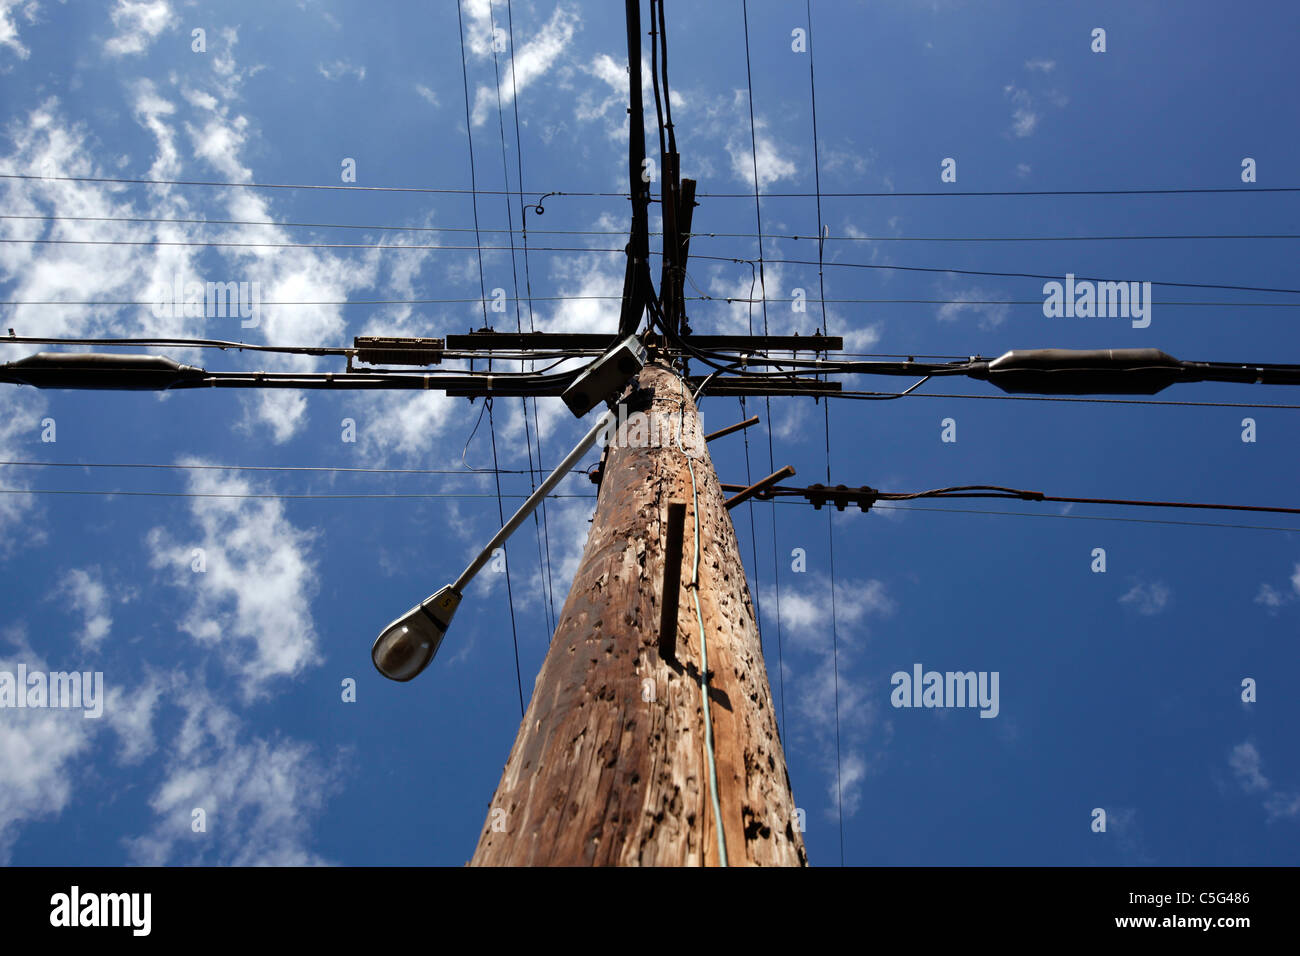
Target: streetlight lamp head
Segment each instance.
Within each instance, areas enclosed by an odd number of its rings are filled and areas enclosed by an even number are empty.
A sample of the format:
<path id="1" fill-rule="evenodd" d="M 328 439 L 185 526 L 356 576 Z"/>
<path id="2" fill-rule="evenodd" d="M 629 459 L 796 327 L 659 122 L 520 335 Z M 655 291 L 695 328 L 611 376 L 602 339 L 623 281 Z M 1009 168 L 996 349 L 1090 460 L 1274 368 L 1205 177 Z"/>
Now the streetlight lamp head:
<path id="1" fill-rule="evenodd" d="M 379 635 L 372 646 L 372 660 L 377 670 L 384 676 L 392 680 L 404 682 L 412 679 L 425 669 L 435 655 L 463 595 L 449 584 L 388 625 Z"/>

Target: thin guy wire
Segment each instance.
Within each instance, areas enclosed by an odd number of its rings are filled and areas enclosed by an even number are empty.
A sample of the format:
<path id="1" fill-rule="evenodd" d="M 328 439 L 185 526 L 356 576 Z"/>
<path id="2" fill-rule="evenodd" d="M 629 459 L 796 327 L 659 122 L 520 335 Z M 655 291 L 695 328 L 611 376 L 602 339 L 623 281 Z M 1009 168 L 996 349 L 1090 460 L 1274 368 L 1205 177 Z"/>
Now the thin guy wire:
<path id="1" fill-rule="evenodd" d="M 504 130 L 504 111 L 501 99 L 500 66 L 497 50 L 494 43 L 492 49 L 496 95 L 498 110 L 498 122 L 504 185 L 509 190 L 508 160 Z M 517 332 L 522 333 L 522 314 L 519 302 L 517 263 L 512 216 L 511 197 L 504 196 L 510 247 L 512 278 L 517 325 Z M 532 432 L 529 416 L 528 396 L 521 396 L 529 469 L 530 491 L 535 490 Z M 538 560 L 539 575 L 544 577 L 540 517 L 535 509 L 532 515 L 534 526 Z M 543 602 L 544 622 L 548 636 L 554 634 L 554 626 L 551 620 L 549 606 Z M 489 1 L 490 20 L 495 35 L 495 16 L 494 5 Z"/>
<path id="2" fill-rule="evenodd" d="M 527 208 L 523 201 L 522 147 L 519 117 L 519 97 L 515 70 L 512 0 L 507 0 L 508 32 L 510 47 L 510 73 L 512 92 L 512 102 L 516 144 L 517 181 L 520 192 L 518 199 L 520 207 L 522 245 L 525 270 L 525 283 L 531 333 L 536 331 L 533 309 L 527 223 Z M 553 577 L 549 540 L 549 525 L 546 500 L 544 498 L 540 505 L 545 549 L 545 570 L 548 604 L 551 621 L 559 624 L 555 608 Z M 534 422 L 538 424 L 535 430 L 536 459 L 539 476 L 544 472 L 540 427 L 537 408 L 537 400 L 535 395 L 532 399 Z"/>
<path id="3" fill-rule="evenodd" d="M 833 527 L 832 514 L 827 509 L 827 524 L 831 607 L 836 755 L 836 793 L 841 867 L 845 864 L 843 805 L 842 798 L 841 736 L 838 690 L 838 652 L 836 578 L 834 560 Z M 811 0 L 806 0 L 806 11 L 808 27 L 808 48 L 810 72 L 810 87 L 817 219 L 818 225 L 818 266 L 819 296 L 823 333 L 829 335 L 829 326 L 825 305 L 824 272 L 824 243 L 821 238 L 824 229 L 821 208 L 820 171 L 811 15 Z M 825 434 L 826 477 L 828 486 L 831 480 L 829 402 L 823 402 Z"/>

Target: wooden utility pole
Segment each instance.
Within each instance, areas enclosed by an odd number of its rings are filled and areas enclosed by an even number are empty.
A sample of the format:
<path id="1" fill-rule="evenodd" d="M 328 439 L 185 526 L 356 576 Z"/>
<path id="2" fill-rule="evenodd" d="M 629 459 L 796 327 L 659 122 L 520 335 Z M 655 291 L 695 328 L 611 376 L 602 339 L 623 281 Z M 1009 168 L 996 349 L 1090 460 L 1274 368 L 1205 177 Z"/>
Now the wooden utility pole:
<path id="1" fill-rule="evenodd" d="M 471 865 L 715 865 L 721 862 L 711 795 L 700 665 L 700 632 L 692 590 L 698 497 L 699 559 L 698 597 L 707 645 L 709 702 L 721 823 L 729 865 L 807 865 L 748 587 L 731 520 L 703 438 L 696 406 L 676 372 L 652 363 L 637 376 L 638 388 L 651 393 L 642 431 L 634 413 L 609 446 L 594 519 L 582 559 L 479 840 Z M 667 559 L 680 563 L 680 589 L 671 657 L 660 652 L 669 504 L 686 505 L 681 552 Z M 695 495 L 687 458 L 673 439 L 680 425 L 681 446 L 693 457 Z"/>

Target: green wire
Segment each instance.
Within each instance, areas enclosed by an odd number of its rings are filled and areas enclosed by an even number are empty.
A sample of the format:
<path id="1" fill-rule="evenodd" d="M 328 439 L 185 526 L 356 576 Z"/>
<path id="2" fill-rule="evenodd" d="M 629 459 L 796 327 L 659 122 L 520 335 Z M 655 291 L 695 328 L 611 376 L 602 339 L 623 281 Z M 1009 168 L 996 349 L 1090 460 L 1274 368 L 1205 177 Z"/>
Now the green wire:
<path id="1" fill-rule="evenodd" d="M 698 595 L 700 546 L 700 533 L 698 509 L 698 493 L 692 459 L 685 452 L 680 440 L 684 421 L 684 382 L 679 378 L 682 396 L 679 406 L 679 424 L 675 438 L 678 449 L 686 457 L 691 478 L 692 487 L 694 522 L 694 551 L 691 587 L 699 631 L 701 651 L 701 669 L 700 680 L 705 728 L 705 740 L 709 769 L 710 793 L 721 867 L 728 866 L 726 846 L 719 801 L 708 686 L 708 666 L 706 634 Z"/>

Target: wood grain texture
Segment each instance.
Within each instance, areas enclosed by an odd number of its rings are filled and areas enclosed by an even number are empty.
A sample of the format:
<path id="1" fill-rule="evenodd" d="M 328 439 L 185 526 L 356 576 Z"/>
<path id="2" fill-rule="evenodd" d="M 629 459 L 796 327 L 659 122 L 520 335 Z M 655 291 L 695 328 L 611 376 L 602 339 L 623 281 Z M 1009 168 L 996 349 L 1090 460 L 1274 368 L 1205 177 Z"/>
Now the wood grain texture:
<path id="1" fill-rule="evenodd" d="M 651 364 L 639 375 L 639 384 L 655 396 L 640 428 L 634 415 L 611 444 L 589 539 L 526 713 L 489 810 L 471 865 L 716 865 L 719 861 L 709 789 L 700 680 L 700 638 L 691 588 L 695 540 L 695 515 L 687 458 L 672 440 L 680 422 L 683 447 L 694 452 L 700 535 L 699 599 L 707 638 L 713 728 L 722 823 L 730 865 L 806 865 L 755 620 L 734 530 L 704 442 L 697 411 L 674 372 Z M 667 505 L 671 500 L 687 504 L 674 661 L 661 660 L 658 649 Z"/>

